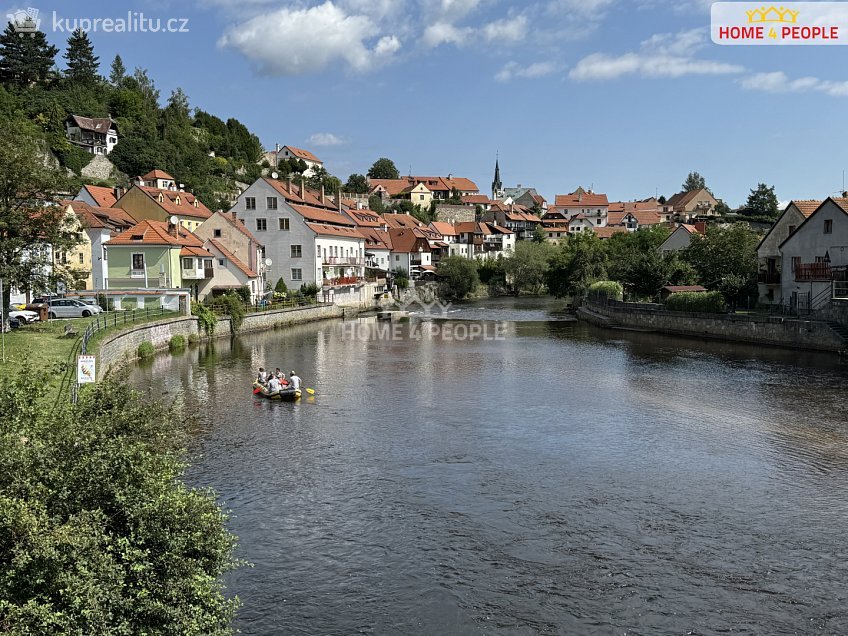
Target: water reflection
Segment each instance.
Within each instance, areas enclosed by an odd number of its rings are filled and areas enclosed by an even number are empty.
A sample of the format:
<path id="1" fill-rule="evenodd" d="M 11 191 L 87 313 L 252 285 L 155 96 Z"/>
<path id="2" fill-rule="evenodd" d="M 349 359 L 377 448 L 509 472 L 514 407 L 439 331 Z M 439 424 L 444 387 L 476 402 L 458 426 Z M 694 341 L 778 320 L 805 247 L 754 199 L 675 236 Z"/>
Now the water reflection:
<path id="1" fill-rule="evenodd" d="M 227 583 L 245 602 L 237 625 L 247 634 L 688 633 L 845 633 L 848 629 L 843 590 L 846 569 L 840 545 L 847 510 L 848 450 L 843 368 L 831 356 L 595 329 L 551 315 L 560 309 L 541 301 L 498 300 L 457 308 L 456 320 L 469 321 L 488 304 L 509 327 L 505 340 L 446 340 L 411 336 L 415 322 L 401 325 L 401 339 L 346 338 L 343 323 L 329 322 L 221 341 L 132 371 L 133 383 L 179 396 L 205 424 L 195 442 L 191 481 L 215 487 L 234 516 L 233 529 L 241 538 L 240 555 L 256 564 L 230 575 Z M 319 392 L 314 402 L 265 403 L 251 396 L 248 382 L 259 365 L 294 369 Z"/>

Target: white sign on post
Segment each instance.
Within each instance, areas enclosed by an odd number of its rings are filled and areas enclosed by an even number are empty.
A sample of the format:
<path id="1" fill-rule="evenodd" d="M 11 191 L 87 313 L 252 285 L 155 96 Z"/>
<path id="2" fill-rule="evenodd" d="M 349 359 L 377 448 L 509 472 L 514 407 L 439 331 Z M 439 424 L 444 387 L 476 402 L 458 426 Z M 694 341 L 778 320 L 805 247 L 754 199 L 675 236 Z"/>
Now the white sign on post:
<path id="1" fill-rule="evenodd" d="M 91 355 L 78 355 L 77 374 L 77 383 L 80 384 L 94 383 L 96 379 L 96 367 L 95 356 Z"/>

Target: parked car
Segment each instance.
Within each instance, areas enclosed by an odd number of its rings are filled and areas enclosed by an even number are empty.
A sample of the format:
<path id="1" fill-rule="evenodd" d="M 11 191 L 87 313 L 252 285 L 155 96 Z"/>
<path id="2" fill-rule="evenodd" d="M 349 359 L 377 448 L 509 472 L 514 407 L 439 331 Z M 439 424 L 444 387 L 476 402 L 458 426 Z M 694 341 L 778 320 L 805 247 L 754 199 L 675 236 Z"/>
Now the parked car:
<path id="1" fill-rule="evenodd" d="M 17 324 L 18 328 L 27 324 L 35 322 L 39 320 L 39 314 L 33 311 L 10 308 L 7 313 L 10 323 Z"/>
<path id="2" fill-rule="evenodd" d="M 87 317 L 101 313 L 103 311 L 99 306 L 87 304 L 79 300 L 71 299 L 51 298 L 49 301 L 48 315 L 50 319 L 60 318 Z"/>

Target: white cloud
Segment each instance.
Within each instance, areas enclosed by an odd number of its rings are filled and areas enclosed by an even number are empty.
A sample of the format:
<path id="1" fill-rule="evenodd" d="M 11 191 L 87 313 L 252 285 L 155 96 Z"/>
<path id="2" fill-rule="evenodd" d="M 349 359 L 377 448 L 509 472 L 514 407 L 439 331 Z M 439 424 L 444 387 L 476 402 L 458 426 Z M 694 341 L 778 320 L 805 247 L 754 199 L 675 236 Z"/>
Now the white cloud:
<path id="1" fill-rule="evenodd" d="M 742 87 L 749 90 L 755 90 L 776 93 L 808 92 L 813 91 L 820 92 L 832 96 L 848 96 L 848 81 L 836 82 L 808 76 L 795 79 L 791 79 L 782 71 L 753 74 L 739 80 Z"/>
<path id="2" fill-rule="evenodd" d="M 492 22 L 485 25 L 482 30 L 485 39 L 489 41 L 512 42 L 516 42 L 524 39 L 527 33 L 528 20 L 526 16 L 522 15 L 514 18 L 507 18 Z"/>
<path id="3" fill-rule="evenodd" d="M 308 145 L 319 147 L 329 147 L 342 145 L 346 143 L 344 139 L 332 133 L 322 132 L 315 133 L 309 137 L 306 141 Z"/>
<path id="4" fill-rule="evenodd" d="M 513 60 L 503 66 L 494 77 L 498 82 L 507 82 L 516 78 L 532 79 L 549 75 L 558 71 L 560 66 L 551 61 L 537 62 L 524 67 Z"/>
<path id="5" fill-rule="evenodd" d="M 444 43 L 448 43 L 460 45 L 467 43 L 473 32 L 472 28 L 464 27 L 457 27 L 450 23 L 446 22 L 436 22 L 425 29 L 422 38 L 423 43 L 429 47 L 435 47 Z"/>
<path id="6" fill-rule="evenodd" d="M 716 61 L 696 59 L 693 54 L 703 47 L 707 36 L 706 29 L 695 29 L 675 34 L 657 34 L 643 42 L 638 52 L 630 52 L 619 55 L 596 53 L 584 57 L 569 71 L 569 78 L 580 81 L 616 79 L 626 75 L 636 75 L 652 78 L 668 77 L 675 78 L 687 75 L 713 75 L 741 73 L 745 70 L 742 66 Z"/>
<path id="7" fill-rule="evenodd" d="M 367 15 L 349 14 L 329 0 L 323 4 L 308 8 L 284 8 L 256 16 L 227 30 L 218 42 L 219 46 L 236 49 L 255 63 L 259 73 L 276 76 L 297 75 L 324 70 L 331 65 L 341 63 L 356 71 L 366 71 L 391 57 L 401 46 L 396 36 L 384 35 L 372 49 L 367 42 L 380 35 L 378 26 Z"/>

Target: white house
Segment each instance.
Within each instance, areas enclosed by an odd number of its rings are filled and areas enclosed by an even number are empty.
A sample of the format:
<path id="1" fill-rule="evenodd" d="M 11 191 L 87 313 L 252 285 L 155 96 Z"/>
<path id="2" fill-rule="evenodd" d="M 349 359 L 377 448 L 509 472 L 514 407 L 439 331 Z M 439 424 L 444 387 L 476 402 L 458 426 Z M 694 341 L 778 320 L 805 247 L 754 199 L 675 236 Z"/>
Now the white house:
<path id="1" fill-rule="evenodd" d="M 324 163 L 310 151 L 292 146 L 286 145 L 281 148 L 277 153 L 277 163 L 286 159 L 298 159 L 303 161 L 306 165 L 307 169 L 303 174 L 308 177 L 314 175 L 316 168 L 324 168 Z"/>
<path id="2" fill-rule="evenodd" d="M 554 207 L 564 213 L 565 218 L 571 219 L 579 215 L 590 222 L 591 227 L 606 227 L 609 205 L 607 194 L 596 193 L 591 190 L 586 191 L 580 186 L 575 192 L 565 195 L 556 195 Z"/>
<path id="3" fill-rule="evenodd" d="M 292 290 L 311 283 L 328 288 L 359 287 L 364 283 L 365 252 L 365 239 L 350 218 L 336 209 L 332 201 L 323 194 L 306 189 L 301 181 L 300 185 L 267 178 L 260 178 L 246 189 L 238 198 L 231 211 L 265 247 L 265 256 L 271 260 L 266 276 L 272 286 L 281 277 Z M 340 289 L 336 294 L 345 293 L 351 290 Z"/>
<path id="4" fill-rule="evenodd" d="M 430 243 L 424 231 L 419 228 L 390 228 L 388 232 L 391 239 L 391 270 L 406 269 L 411 278 L 418 278 L 426 273 L 434 271 Z"/>
<path id="5" fill-rule="evenodd" d="M 102 118 L 94 118 L 70 115 L 65 122 L 67 139 L 73 144 L 94 155 L 108 155 L 118 143 L 118 132 L 117 125 L 110 117 Z"/>
<path id="6" fill-rule="evenodd" d="M 779 246 L 781 257 L 781 303 L 801 312 L 817 309 L 831 300 L 835 281 L 840 281 L 844 287 L 848 265 L 848 198 L 828 198 L 787 237 Z"/>
<path id="7" fill-rule="evenodd" d="M 391 238 L 389 232 L 378 228 L 364 227 L 358 227 L 358 231 L 362 234 L 365 239 L 365 267 L 374 270 L 379 270 L 386 272 L 392 269 L 391 258 L 392 247 Z"/>
<path id="8" fill-rule="evenodd" d="M 767 304 L 782 304 L 781 279 L 781 255 L 779 246 L 821 205 L 822 200 L 798 200 L 790 202 L 779 218 L 762 239 L 757 249 L 758 257 L 758 290 L 759 302 Z"/>

